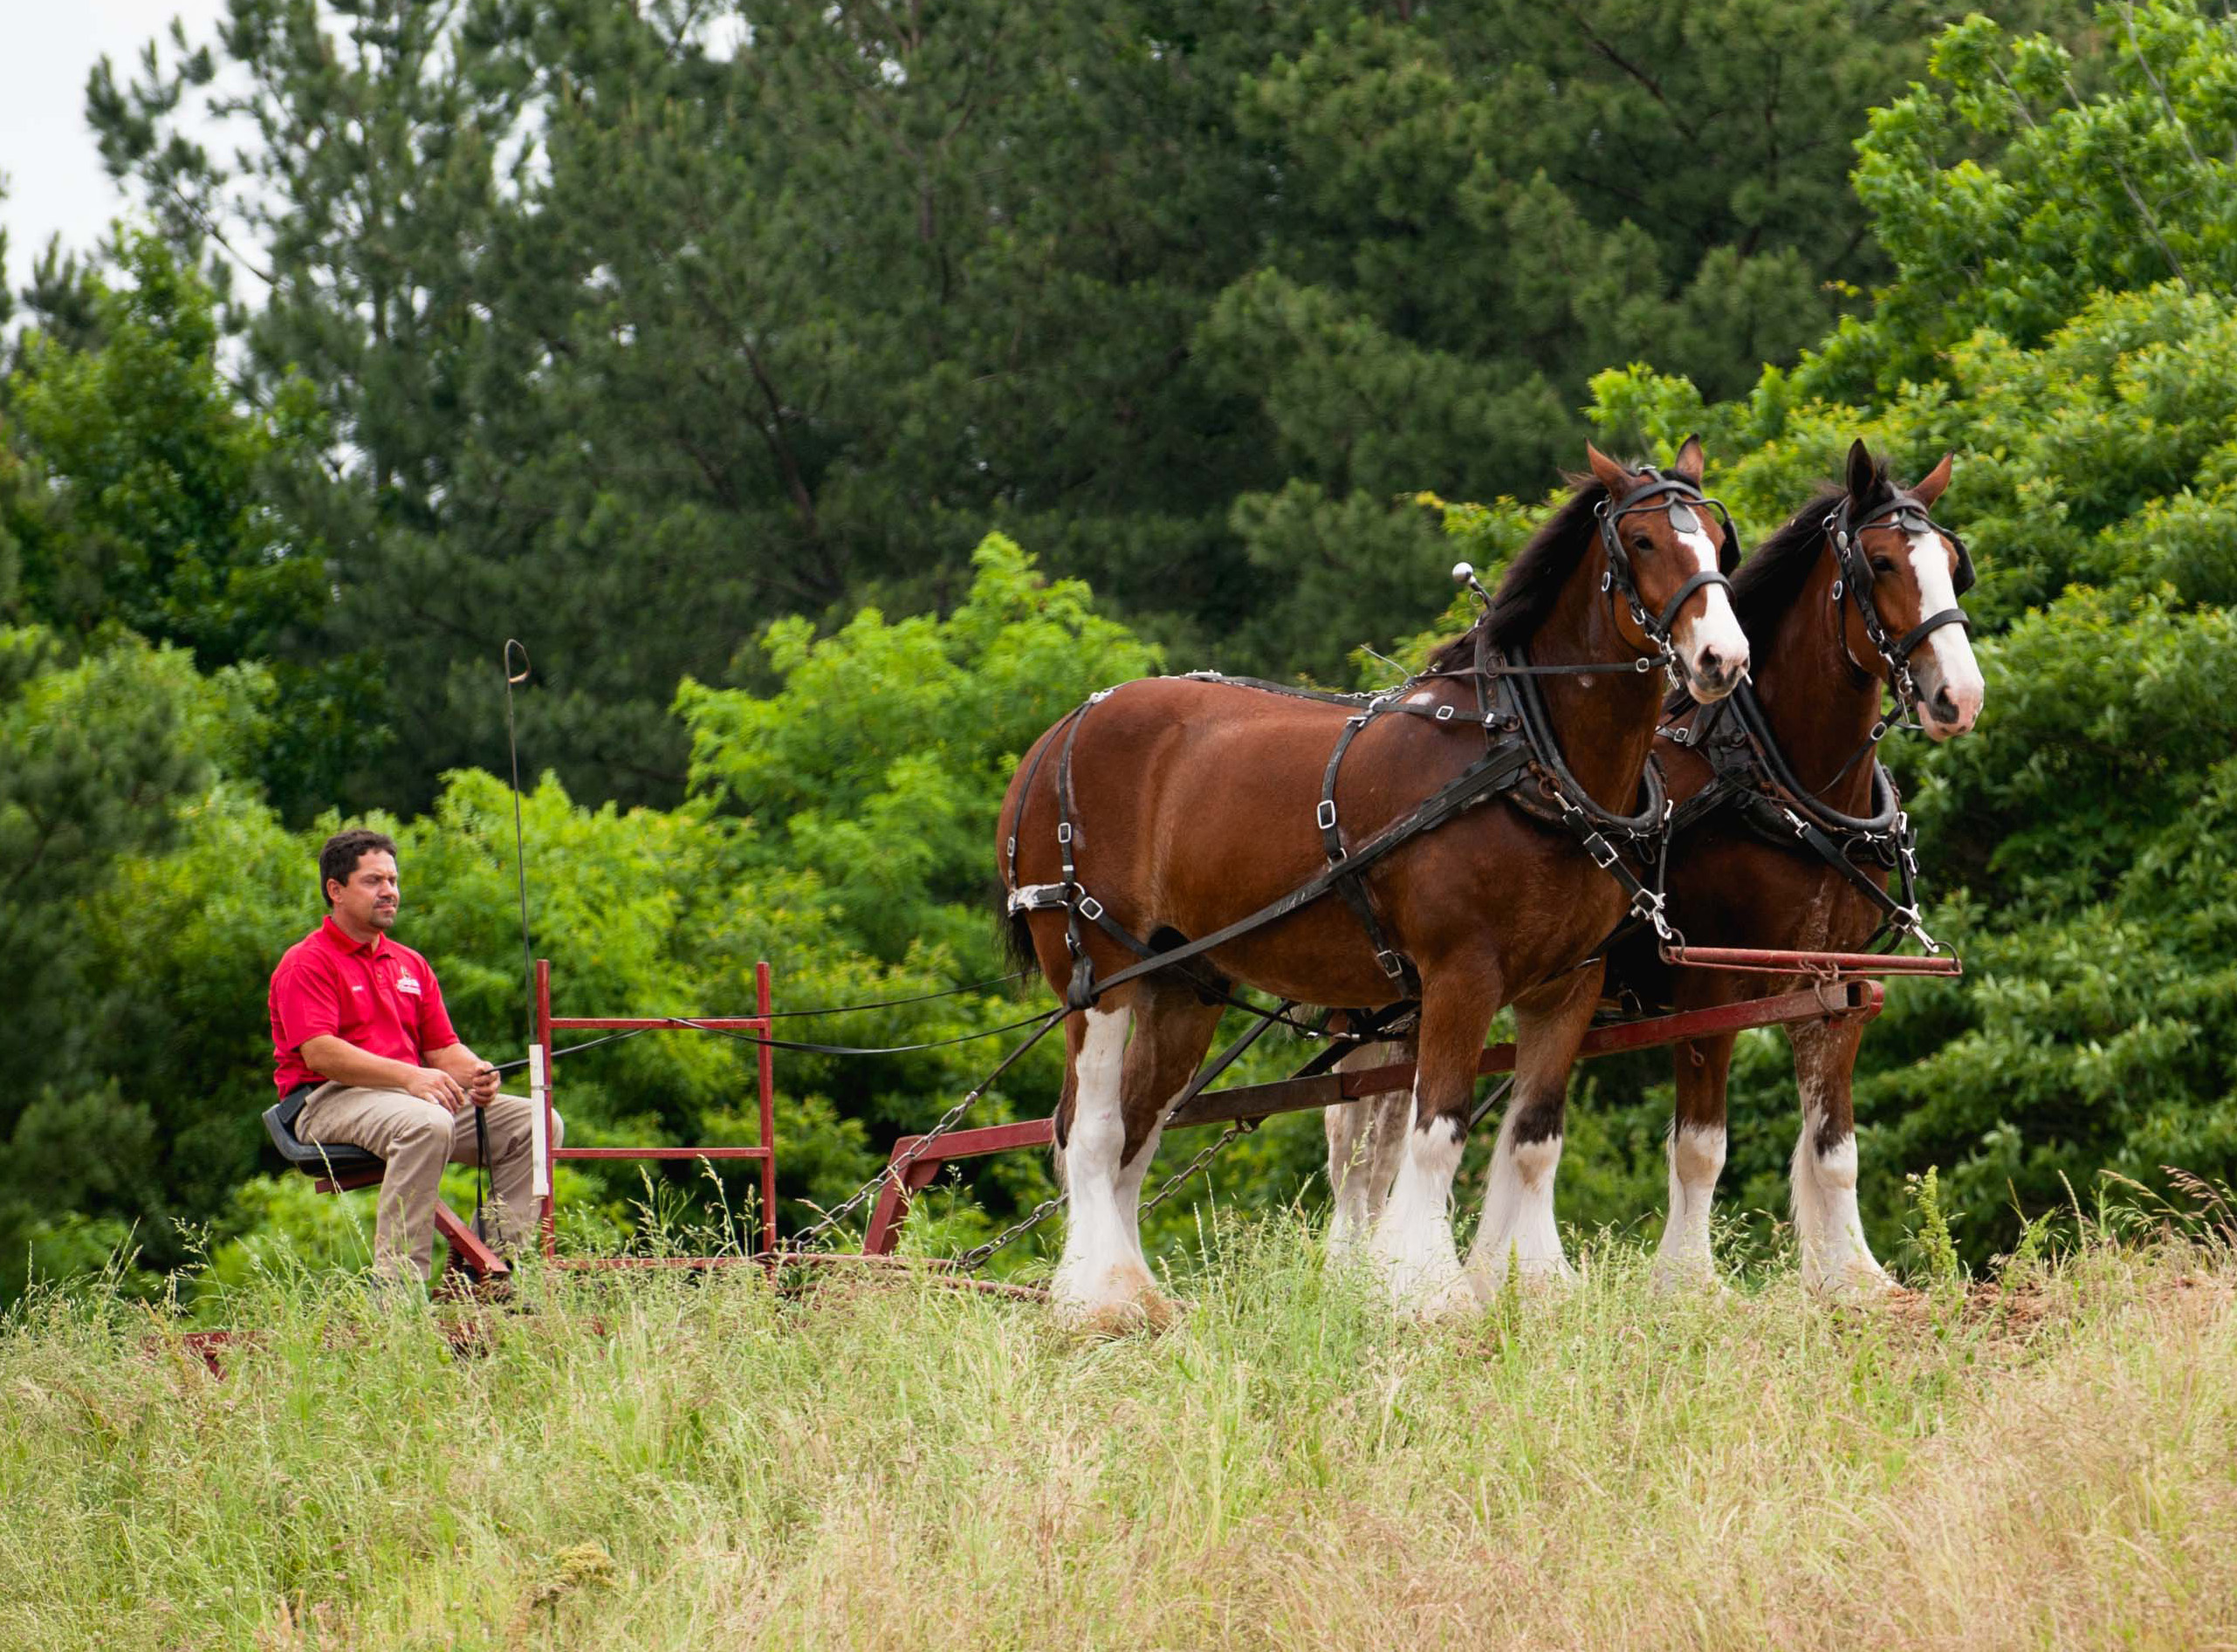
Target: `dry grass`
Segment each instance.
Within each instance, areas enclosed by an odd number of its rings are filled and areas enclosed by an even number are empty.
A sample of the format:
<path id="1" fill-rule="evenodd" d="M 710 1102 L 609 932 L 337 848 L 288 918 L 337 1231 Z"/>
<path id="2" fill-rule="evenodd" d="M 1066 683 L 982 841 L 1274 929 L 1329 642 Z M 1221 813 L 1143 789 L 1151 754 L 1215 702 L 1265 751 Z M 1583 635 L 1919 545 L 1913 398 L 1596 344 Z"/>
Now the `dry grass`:
<path id="1" fill-rule="evenodd" d="M 867 1282 L 786 1305 L 750 1278 L 541 1283 L 532 1312 L 493 1316 L 488 1352 L 462 1360 L 422 1321 L 378 1313 L 335 1283 L 276 1280 L 233 1305 L 262 1334 L 217 1382 L 115 1302 L 38 1304 L 0 1333 L 0 1647 L 2237 1647 L 2237 1261 L 2218 1243 L 2103 1237 L 2013 1285 L 1851 1311 L 1810 1303 L 1788 1277 L 1713 1299 L 1657 1297 L 1635 1252 L 1610 1247 L 1574 1291 L 1504 1300 L 1475 1326 L 1430 1331 L 1399 1325 L 1318 1265 L 1309 1234 L 1281 1222 L 1219 1235 L 1202 1271 L 1177 1281 L 1194 1306 L 1164 1337 L 1068 1342 L 1030 1305 Z"/>

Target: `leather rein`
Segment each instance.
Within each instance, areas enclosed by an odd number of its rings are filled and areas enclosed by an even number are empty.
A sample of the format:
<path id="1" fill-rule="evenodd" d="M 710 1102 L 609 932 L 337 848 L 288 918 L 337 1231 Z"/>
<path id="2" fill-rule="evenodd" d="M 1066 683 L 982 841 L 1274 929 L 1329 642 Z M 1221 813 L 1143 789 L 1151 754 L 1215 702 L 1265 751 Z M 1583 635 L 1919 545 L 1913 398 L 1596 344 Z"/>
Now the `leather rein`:
<path id="1" fill-rule="evenodd" d="M 1060 883 L 1019 886 L 1015 829 L 1005 836 L 1004 874 L 1008 915 L 1060 908 L 1073 969 L 1066 996 L 1067 1008 L 1083 1010 L 1115 987 L 1152 972 L 1183 966 L 1335 891 L 1360 920 L 1377 962 L 1401 997 L 1419 999 L 1419 970 L 1396 940 L 1364 875 L 1374 864 L 1407 842 L 1494 797 L 1503 797 L 1535 819 L 1567 831 L 1626 895 L 1630 921 L 1650 923 L 1664 947 L 1683 943 L 1666 916 L 1663 884 L 1671 811 L 1658 764 L 1649 756 L 1639 809 L 1629 814 L 1606 809 L 1589 795 L 1564 761 L 1537 678 L 1547 675 L 1646 673 L 1659 664 L 1685 680 L 1670 631 L 1685 601 L 1706 586 L 1731 586 L 1725 568 L 1693 573 L 1657 614 L 1648 614 L 1619 531 L 1625 518 L 1660 506 L 1680 531 L 1698 528 L 1697 508 L 1714 511 L 1726 531 L 1726 566 L 1738 559 L 1738 538 L 1727 511 L 1691 483 L 1649 468 L 1640 486 L 1617 502 L 1603 499 L 1595 511 L 1607 564 L 1600 586 L 1613 620 L 1619 598 L 1647 648 L 1623 661 L 1540 666 L 1490 643 L 1479 620 L 1472 666 L 1417 674 L 1395 688 L 1367 695 L 1340 695 L 1212 672 L 1188 673 L 1186 680 L 1223 682 L 1289 696 L 1360 707 L 1345 722 L 1327 764 L 1314 818 L 1325 853 L 1322 869 L 1286 895 L 1216 932 L 1160 950 L 1120 925 L 1081 881 L 1075 852 L 1073 751 L 1084 716 L 1116 689 L 1100 690 L 1064 718 L 1061 742 L 1042 741 L 1019 792 L 1021 815 L 1040 762 L 1056 744 Z M 1387 715 L 1413 715 L 1437 723 L 1481 730 L 1486 751 L 1407 813 L 1359 841 L 1347 841 L 1338 819 L 1335 794 L 1343 758 L 1367 725 Z M 1098 980 L 1084 945 L 1083 923 L 1091 923 L 1138 956 L 1138 961 Z M 1413 703 L 1412 692 L 1424 683 L 1458 678 L 1472 680 L 1476 701 L 1473 716 L 1451 703 Z M 1265 1012 L 1189 971 L 1207 991 L 1260 1016 Z M 1623 862 L 1626 848 L 1642 863 L 1643 877 Z"/>

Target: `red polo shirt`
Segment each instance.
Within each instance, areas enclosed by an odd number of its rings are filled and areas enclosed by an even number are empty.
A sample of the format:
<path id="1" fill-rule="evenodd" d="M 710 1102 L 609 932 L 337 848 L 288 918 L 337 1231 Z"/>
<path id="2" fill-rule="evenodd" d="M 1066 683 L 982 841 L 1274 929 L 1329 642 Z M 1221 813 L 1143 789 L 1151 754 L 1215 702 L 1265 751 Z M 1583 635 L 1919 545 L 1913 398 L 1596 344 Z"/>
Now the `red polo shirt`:
<path id="1" fill-rule="evenodd" d="M 298 1086 L 323 1081 L 301 1060 L 300 1047 L 312 1038 L 330 1034 L 373 1054 L 421 1066 L 427 1052 L 457 1043 L 435 974 L 422 956 L 383 935 L 362 944 L 353 941 L 328 915 L 319 928 L 287 950 L 272 976 L 269 997 L 277 1087 L 283 1097 Z"/>

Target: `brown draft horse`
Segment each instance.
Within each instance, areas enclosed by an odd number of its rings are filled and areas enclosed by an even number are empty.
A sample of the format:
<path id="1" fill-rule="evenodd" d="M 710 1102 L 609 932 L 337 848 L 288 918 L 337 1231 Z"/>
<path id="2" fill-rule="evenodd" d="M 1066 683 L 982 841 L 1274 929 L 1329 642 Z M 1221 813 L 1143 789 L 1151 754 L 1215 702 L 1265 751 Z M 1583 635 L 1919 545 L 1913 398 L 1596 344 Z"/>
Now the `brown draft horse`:
<path id="1" fill-rule="evenodd" d="M 1138 1240 L 1138 1196 L 1171 1100 L 1199 1067 L 1223 1010 L 1211 987 L 1238 981 L 1300 1004 L 1386 1006 L 1404 994 L 1347 901 L 1327 895 L 1208 951 L 1194 967 L 1136 973 L 1080 1006 L 1074 943 L 1098 981 L 1138 962 L 1101 926 L 1074 922 L 1088 904 L 1160 951 L 1212 935 L 1306 885 L 1326 867 L 1322 809 L 1358 844 L 1407 813 L 1486 754 L 1488 737 L 1471 657 L 1608 669 L 1538 677 L 1553 740 L 1589 801 L 1614 812 L 1634 808 L 1654 735 L 1661 676 L 1634 665 L 1664 657 L 1705 703 L 1726 696 L 1746 674 L 1748 650 L 1719 572 L 1729 535 L 1708 512 L 1630 505 L 1674 484 L 1589 450 L 1592 472 L 1517 557 L 1476 627 L 1399 692 L 1418 714 L 1367 722 L 1345 756 L 1332 804 L 1321 804 L 1323 773 L 1356 708 L 1221 681 L 1163 677 L 1120 685 L 1046 733 L 1020 764 L 999 816 L 1014 920 L 1051 986 L 1076 1008 L 1066 1019 L 1067 1072 L 1053 1123 L 1071 1210 L 1052 1296 L 1067 1320 L 1118 1325 L 1165 1315 Z M 1516 1004 L 1526 1104 L 1557 1104 L 1602 984 L 1598 963 L 1581 969 L 1626 912 L 1625 892 L 1566 834 L 1499 794 L 1376 860 L 1364 879 L 1388 943 L 1414 961 L 1421 984 L 1415 1122 L 1371 1247 L 1397 1299 L 1431 1313 L 1473 1303 L 1446 1209 L 1485 1034 L 1500 1005 Z M 1703 453 L 1689 440 L 1670 469 L 1698 504 Z M 1550 1185 L 1561 1139 L 1534 1136 L 1527 1174 Z M 1037 890 L 1065 890 L 1064 911 L 1026 904 Z"/>
<path id="2" fill-rule="evenodd" d="M 1750 694 L 1794 790 L 1732 785 L 1734 771 L 1764 771 L 1743 723 L 1746 696 L 1710 711 L 1678 695 L 1656 748 L 1676 811 L 1667 882 L 1671 918 L 1691 943 L 1850 952 L 1916 922 L 1889 923 L 1890 900 L 1875 900 L 1792 829 L 1805 816 L 1848 849 L 1861 877 L 1883 890 L 1909 842 L 1896 798 L 1865 756 L 1883 732 L 1882 693 L 1890 685 L 1936 741 L 1966 733 L 1978 717 L 1985 690 L 1956 603 L 1973 574 L 1962 546 L 1926 517 L 1952 474 L 1948 456 L 1907 491 L 1894 484 L 1859 442 L 1851 448 L 1845 484 L 1817 496 L 1755 552 L 1735 578 L 1733 600 L 1754 661 Z M 1858 1221 L 1851 1080 L 1862 1025 L 1844 1021 L 1789 1025 L 1804 1121 L 1793 1159 L 1793 1206 L 1804 1280 L 1815 1290 L 1847 1294 L 1886 1287 Z M 1664 1282 L 1711 1280 L 1710 1204 L 1726 1154 L 1726 1081 L 1734 1038 L 1728 1034 L 1675 1045 L 1676 1114 L 1668 1144 L 1670 1206 L 1655 1269 Z M 1372 1217 L 1392 1172 L 1405 1097 L 1393 1094 L 1329 1111 L 1330 1177 L 1337 1196 L 1335 1242 Z M 1631 936 L 1615 948 L 1608 978 L 1648 1004 L 1686 1011 L 1795 988 L 1797 979 L 1669 967 L 1649 936 Z M 1380 1046 L 1358 1059 L 1367 1066 L 1394 1058 Z M 1869 817 L 1877 833 L 1852 830 Z"/>

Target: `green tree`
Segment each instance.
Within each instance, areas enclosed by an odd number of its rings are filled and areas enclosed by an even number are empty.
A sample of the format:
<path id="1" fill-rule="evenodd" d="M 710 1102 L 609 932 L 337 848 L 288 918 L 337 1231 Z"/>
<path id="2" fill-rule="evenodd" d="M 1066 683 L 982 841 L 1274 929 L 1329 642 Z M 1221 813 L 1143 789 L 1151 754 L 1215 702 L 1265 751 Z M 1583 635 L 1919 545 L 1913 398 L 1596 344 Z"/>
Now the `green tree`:
<path id="1" fill-rule="evenodd" d="M 250 673 L 202 680 L 183 650 L 152 648 L 133 639 L 73 660 L 55 636 L 37 627 L 0 631 L 0 996 L 10 1004 L 10 1036 L 0 1050 L 0 1139 L 7 1142 L 0 1189 L 0 1281 L 19 1280 L 25 1244 L 71 1214 L 112 1215 L 169 1208 L 163 1186 L 185 1159 L 181 1146 L 158 1133 L 156 1098 L 113 1082 L 118 995 L 130 992 L 131 963 L 116 971 L 101 966 L 90 910 L 114 884 L 124 858 L 160 849 L 175 838 L 182 809 L 205 792 L 220 762 L 239 760 L 238 735 L 262 687 Z M 215 1183 L 222 1189 L 242 1167 L 233 1162 Z"/>
<path id="2" fill-rule="evenodd" d="M 361 649 L 329 653 L 331 594 L 326 557 L 274 503 L 285 469 L 316 464 L 319 428 L 301 380 L 283 382 L 269 411 L 244 415 L 219 371 L 213 295 L 161 241 L 137 234 L 126 238 L 118 277 L 90 287 L 99 343 L 81 350 L 32 332 L 5 383 L 10 478 L 0 483 L 15 497 L 0 535 L 21 568 L 15 604 L 24 617 L 89 641 L 122 627 L 153 641 L 186 647 L 205 672 L 251 661 L 269 661 L 275 693 L 256 766 L 284 810 L 301 817 L 362 772 L 366 756 L 378 747 L 382 705 L 379 682 Z"/>
<path id="3" fill-rule="evenodd" d="M 671 803 L 686 785 L 687 758 L 665 708 L 680 677 L 768 685 L 763 652 L 738 645 L 772 617 L 943 608 L 962 600 L 971 549 L 991 526 L 1013 533 L 1190 661 L 1327 674 L 1437 600 L 1435 533 L 1393 496 L 1536 491 L 1575 451 L 1585 374 L 1641 351 L 1726 393 L 1822 332 L 1847 289 L 1880 269 L 1842 178 L 1867 94 L 1915 66 L 1918 8 L 1641 1 L 1610 18 L 1502 3 L 1368 12 L 1329 0 L 1289 8 L 1167 0 L 1067 0 L 1026 13 L 992 0 L 915 7 L 772 0 L 742 4 L 242 0 L 210 51 L 175 48 L 131 83 L 97 72 L 89 102 L 109 163 L 182 247 L 246 226 L 271 297 L 237 312 L 257 394 L 292 363 L 318 389 L 344 472 L 297 511 L 331 548 L 346 634 L 381 648 L 399 736 L 368 798 L 422 808 L 448 767 L 491 761 L 502 737 L 492 665 L 507 634 L 531 640 L 539 677 L 523 738 L 578 796 Z M 212 99 L 257 134 L 237 169 L 182 135 L 182 111 Z"/>

